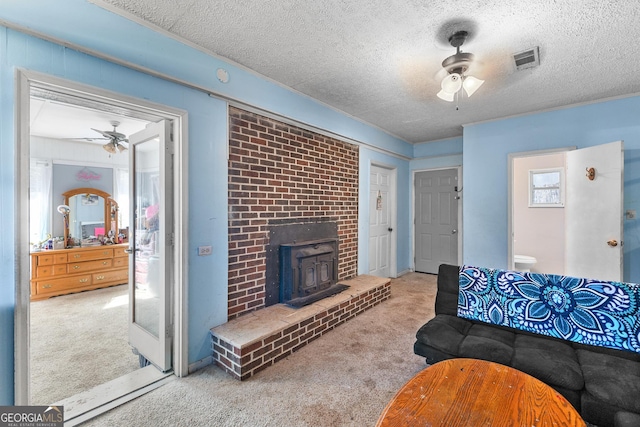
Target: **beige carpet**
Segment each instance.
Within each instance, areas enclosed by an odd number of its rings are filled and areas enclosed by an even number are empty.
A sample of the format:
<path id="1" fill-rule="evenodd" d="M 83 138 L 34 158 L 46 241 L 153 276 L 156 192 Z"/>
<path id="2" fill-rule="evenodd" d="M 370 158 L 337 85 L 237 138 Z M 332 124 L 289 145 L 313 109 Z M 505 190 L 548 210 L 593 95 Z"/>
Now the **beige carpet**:
<path id="1" fill-rule="evenodd" d="M 128 340 L 127 323 L 128 303 L 127 284 L 114 287 L 51 298 L 46 300 L 32 302 L 30 307 L 31 373 L 31 405 L 48 405 L 96 386 L 133 371 L 139 368 L 138 357 L 132 353 Z"/>
<path id="2" fill-rule="evenodd" d="M 89 426 L 255 426 L 291 427 L 310 426 L 318 427 L 373 426 L 386 405 L 405 382 L 426 366 L 424 359 L 413 354 L 414 337 L 418 328 L 434 315 L 435 281 L 437 276 L 411 273 L 392 281 L 390 299 L 331 331 L 302 349 L 244 382 L 234 380 L 213 364 L 186 377 L 177 379 L 145 395 L 85 423 Z"/>

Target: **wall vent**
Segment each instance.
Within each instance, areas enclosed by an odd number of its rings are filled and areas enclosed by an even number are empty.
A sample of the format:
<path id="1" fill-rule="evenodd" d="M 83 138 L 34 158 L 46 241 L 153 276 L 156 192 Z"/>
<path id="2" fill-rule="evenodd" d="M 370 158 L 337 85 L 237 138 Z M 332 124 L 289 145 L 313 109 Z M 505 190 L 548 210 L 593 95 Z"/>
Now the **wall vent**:
<path id="1" fill-rule="evenodd" d="M 515 54 L 513 56 L 517 71 L 520 70 L 537 67 L 540 63 L 539 56 L 539 47 L 535 47 Z"/>

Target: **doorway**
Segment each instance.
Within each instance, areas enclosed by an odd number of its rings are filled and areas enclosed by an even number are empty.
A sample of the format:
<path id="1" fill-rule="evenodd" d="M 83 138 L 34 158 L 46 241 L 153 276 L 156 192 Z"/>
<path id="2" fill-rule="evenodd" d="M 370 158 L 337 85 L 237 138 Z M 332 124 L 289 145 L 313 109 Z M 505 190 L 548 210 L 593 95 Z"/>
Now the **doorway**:
<path id="1" fill-rule="evenodd" d="M 394 233 L 396 217 L 396 169 L 386 167 L 378 165 L 371 165 L 370 176 L 369 239 L 369 263 L 368 274 L 380 277 L 393 277 L 397 276 L 396 257 L 396 239 Z"/>
<path id="2" fill-rule="evenodd" d="M 161 169 L 167 172 L 167 180 L 176 184 L 175 193 L 164 194 L 161 188 L 159 196 L 163 198 L 166 221 L 171 221 L 173 226 L 173 218 L 180 218 L 186 202 L 186 196 L 180 184 L 185 181 L 184 154 L 186 143 L 182 121 L 186 119 L 186 112 L 67 81 L 38 73 L 21 71 L 17 93 L 19 105 L 17 151 L 20 155 L 19 172 L 20 176 L 18 192 L 20 211 L 18 218 L 29 218 L 30 206 L 29 202 L 31 143 L 31 127 L 34 117 L 31 105 L 34 99 L 45 99 L 63 108 L 75 108 L 75 118 L 82 115 L 80 111 L 101 116 L 119 119 L 123 122 L 139 121 L 139 129 L 131 129 L 131 133 L 148 128 L 149 123 L 164 120 L 173 124 L 173 146 L 165 152 L 172 153 L 168 158 L 168 167 L 162 165 Z M 34 346 L 31 340 L 31 318 L 30 260 L 31 238 L 28 220 L 18 220 L 19 269 L 17 291 L 16 324 L 16 404 L 25 405 L 30 403 L 31 353 Z M 162 366 L 162 371 L 172 370 L 177 376 L 187 375 L 185 316 L 186 312 L 184 305 L 186 285 L 185 268 L 183 264 L 186 240 L 184 226 L 178 226 L 166 235 L 172 234 L 171 251 L 165 258 L 170 260 L 167 278 L 168 287 L 167 302 L 163 315 L 173 327 L 165 329 L 174 345 L 170 351 L 171 369 Z M 65 407 L 65 421 L 74 418 L 79 421 L 114 406 L 112 402 L 124 403 L 129 395 L 132 399 L 151 384 L 158 384 L 167 376 L 152 365 L 134 372 L 135 380 L 116 378 L 108 382 L 110 394 L 104 394 L 105 384 L 99 384 L 93 390 L 87 390 L 63 400 Z M 99 146 L 98 152 L 112 160 L 118 156 L 129 156 L 119 148 L 112 150 Z M 71 136 L 67 142 L 72 143 L 71 139 L 95 139 L 102 146 L 105 141 L 98 141 L 99 131 L 94 135 L 90 125 L 85 130 L 91 134 Z M 120 296 L 109 301 L 110 306 L 126 304 Z M 133 230 L 136 218 L 132 208 L 130 212 L 129 230 Z M 101 238 L 117 239 L 121 237 L 119 232 Z M 54 213 L 50 215 L 51 222 L 62 219 Z M 98 275 L 92 279 L 101 280 L 109 275 Z M 61 403 L 49 401 L 33 403 L 42 404 Z M 134 356 L 137 362 L 147 359 Z M 63 252 L 67 243 L 66 238 L 62 245 Z M 89 171 L 85 176 L 97 176 Z M 98 166 L 95 161 L 88 168 Z M 52 199 L 51 206 L 59 204 Z M 91 357 L 90 350 L 84 357 Z M 133 270 L 134 260 L 129 262 Z M 94 390 L 103 387 L 98 394 Z M 130 313 L 128 324 L 132 323 Z M 96 127 L 100 131 L 106 127 Z M 114 263 L 123 263 L 118 259 Z M 125 162 L 127 169 L 130 162 Z M 102 224 L 98 223 L 96 231 Z M 86 294 L 96 291 L 88 290 Z M 71 293 L 76 296 L 82 293 Z"/>
<path id="3" fill-rule="evenodd" d="M 510 268 L 523 271 L 523 264 L 518 265 L 518 261 L 524 258 L 530 260 L 528 270 L 535 272 L 603 280 L 621 281 L 623 268 L 623 179 L 624 149 L 622 140 L 580 149 L 570 148 L 509 154 L 509 219 L 508 264 Z"/>
<path id="4" fill-rule="evenodd" d="M 415 272 L 437 274 L 440 264 L 458 265 L 459 239 L 459 211 L 458 207 L 461 190 L 458 186 L 459 174 L 457 168 L 416 172 L 414 178 L 414 206 L 415 210 L 414 225 Z"/>

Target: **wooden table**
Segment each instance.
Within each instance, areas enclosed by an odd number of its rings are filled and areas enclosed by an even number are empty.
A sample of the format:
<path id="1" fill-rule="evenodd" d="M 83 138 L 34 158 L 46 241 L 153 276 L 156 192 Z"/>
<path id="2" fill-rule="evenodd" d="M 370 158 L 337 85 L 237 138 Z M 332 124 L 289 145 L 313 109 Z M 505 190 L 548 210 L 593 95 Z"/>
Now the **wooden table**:
<path id="1" fill-rule="evenodd" d="M 512 368 L 492 362 L 472 359 L 450 359 L 433 365 L 418 373 L 399 391 L 380 416 L 377 426 L 382 427 L 428 426 L 432 427 L 521 426 L 531 427 L 558 426 L 587 426 L 579 414 L 563 396 L 547 385 L 529 375 Z"/>

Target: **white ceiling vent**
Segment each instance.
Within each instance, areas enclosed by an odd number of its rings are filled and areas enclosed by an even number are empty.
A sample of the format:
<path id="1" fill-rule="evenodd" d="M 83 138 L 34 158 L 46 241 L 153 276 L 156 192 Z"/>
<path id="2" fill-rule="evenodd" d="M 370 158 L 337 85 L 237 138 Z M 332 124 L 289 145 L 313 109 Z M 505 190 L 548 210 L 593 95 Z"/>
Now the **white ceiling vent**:
<path id="1" fill-rule="evenodd" d="M 535 47 L 525 51 L 514 54 L 513 56 L 517 71 L 520 70 L 537 67 L 540 63 L 539 56 L 539 47 Z"/>

